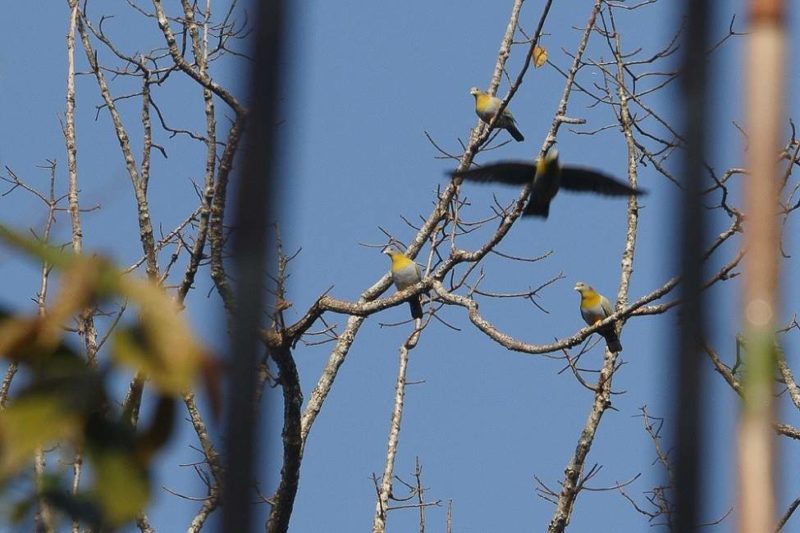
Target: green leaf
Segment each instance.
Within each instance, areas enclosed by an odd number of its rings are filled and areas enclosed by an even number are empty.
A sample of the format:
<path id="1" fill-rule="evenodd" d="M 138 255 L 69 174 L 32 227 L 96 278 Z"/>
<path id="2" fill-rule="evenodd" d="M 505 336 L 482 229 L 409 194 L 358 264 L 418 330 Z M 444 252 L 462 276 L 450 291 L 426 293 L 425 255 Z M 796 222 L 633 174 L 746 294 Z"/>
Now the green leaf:
<path id="1" fill-rule="evenodd" d="M 110 526 L 117 526 L 134 519 L 145 509 L 150 493 L 150 485 L 146 470 L 130 455 L 117 450 L 104 450 L 92 454 L 95 476 L 95 486 L 93 492 L 93 498 L 100 506 L 106 521 Z"/>
<path id="2" fill-rule="evenodd" d="M 4 477 L 15 473 L 29 462 L 38 448 L 47 446 L 58 441 L 75 439 L 82 432 L 83 420 L 79 414 L 66 408 L 62 399 L 56 395 L 35 394 L 19 399 L 10 404 L 0 415 L 0 470 Z"/>

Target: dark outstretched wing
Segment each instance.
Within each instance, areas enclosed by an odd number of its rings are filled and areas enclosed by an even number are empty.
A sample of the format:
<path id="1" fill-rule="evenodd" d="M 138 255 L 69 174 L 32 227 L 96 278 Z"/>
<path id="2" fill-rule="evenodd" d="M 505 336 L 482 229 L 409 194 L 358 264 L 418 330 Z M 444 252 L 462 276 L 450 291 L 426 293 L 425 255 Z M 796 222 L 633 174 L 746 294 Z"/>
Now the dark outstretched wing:
<path id="1" fill-rule="evenodd" d="M 459 177 L 467 181 L 484 182 L 497 182 L 515 185 L 524 185 L 533 182 L 536 170 L 535 165 L 529 162 L 502 162 L 474 168 L 465 171 L 449 173 L 453 177 Z"/>
<path id="2" fill-rule="evenodd" d="M 571 166 L 563 166 L 561 173 L 561 187 L 572 191 L 583 192 L 589 192 L 609 196 L 645 195 L 646 191 L 642 189 L 633 189 L 628 184 L 602 173 L 588 168 Z"/>

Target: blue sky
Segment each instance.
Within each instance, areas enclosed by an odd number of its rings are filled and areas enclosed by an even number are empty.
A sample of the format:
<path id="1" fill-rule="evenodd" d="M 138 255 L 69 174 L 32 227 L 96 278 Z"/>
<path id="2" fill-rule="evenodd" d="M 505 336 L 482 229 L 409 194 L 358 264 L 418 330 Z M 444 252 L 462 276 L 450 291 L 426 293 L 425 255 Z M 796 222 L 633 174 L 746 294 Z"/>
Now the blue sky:
<path id="1" fill-rule="evenodd" d="M 414 235 L 400 216 L 415 220 L 427 216 L 453 162 L 439 160 L 424 131 L 454 154 L 476 122 L 469 87 L 488 85 L 512 4 L 463 0 L 381 3 L 356 1 L 311 3 L 292 20 L 286 64 L 288 75 L 282 110 L 281 225 L 286 249 L 303 249 L 291 265 L 288 320 L 296 319 L 329 286 L 333 296 L 351 300 L 388 270 L 388 261 L 374 246 L 386 243 L 381 227 L 407 243 Z M 440 311 L 457 332 L 433 321 L 411 355 L 407 396 L 395 473 L 409 482 L 419 456 L 427 498 L 444 502 L 428 511 L 429 531 L 444 530 L 447 501 L 452 500 L 455 531 L 468 532 L 543 530 L 554 507 L 536 495 L 534 475 L 556 490 L 591 405 L 591 396 L 556 360 L 508 352 L 475 330 L 458 307 Z M 406 305 L 370 318 L 363 326 L 307 443 L 291 531 L 359 531 L 369 529 L 376 502 L 371 475 L 382 472 L 399 348 L 412 326 L 384 326 L 408 318 Z M 527 302 L 478 298 L 482 314 L 500 329 L 527 342 L 544 343 L 572 334 L 582 326 L 574 282 L 584 280 L 611 297 L 616 294 L 625 226 L 625 202 L 563 193 L 554 200 L 549 220 L 520 220 L 498 249 L 519 256 L 553 255 L 538 263 L 511 263 L 492 256 L 485 261 L 484 290 L 516 293 L 562 274 L 564 279 L 542 291 L 540 301 L 547 314 Z M 59 187 L 65 190 L 65 152 L 58 121 L 64 110 L 66 3 L 38 9 L 24 3 L 10 3 L 8 18 L 16 22 L 0 39 L 0 162 L 43 188 L 48 174 L 36 166 L 57 158 Z M 625 491 L 643 505 L 643 493 L 661 482 L 653 448 L 637 415 L 643 405 L 655 416 L 669 416 L 676 314 L 631 319 L 622 333 L 624 367 L 616 374 L 613 408 L 605 415 L 587 465 L 603 465 L 590 486 L 605 487 L 643 475 Z M 126 266 L 139 258 L 134 204 L 123 163 L 106 114 L 93 112 L 100 99 L 93 78 L 82 77 L 78 86 L 79 161 L 84 205 L 101 204 L 101 211 L 85 215 L 86 250 L 100 251 Z M 655 289 L 675 273 L 676 188 L 650 167 L 639 167 L 639 185 L 650 190 L 642 205 L 631 300 Z M 718 171 L 743 164 L 741 137 L 732 123 L 743 124 L 741 101 L 743 38 L 730 39 L 714 56 L 712 163 Z M 708 519 L 718 518 L 733 504 L 733 438 L 736 398 L 708 365 Z M 616 127 L 595 135 L 579 135 L 614 123 L 614 115 L 582 94 L 573 95 L 567 115 L 587 120 L 586 125 L 562 127 L 557 142 L 563 161 L 591 165 L 623 178 L 626 161 L 623 139 Z M 511 105 L 525 139 L 479 156 L 478 161 L 533 158 L 542 144 L 563 88 L 563 77 L 547 65 L 529 73 Z M 170 158 L 156 160 L 150 196 L 156 222 L 168 231 L 193 209 L 195 202 L 190 180 L 201 177 L 203 158 L 199 147 L 186 141 L 168 142 Z M 648 56 L 664 46 L 680 22 L 673 2 L 664 1 L 633 13 L 616 12 L 624 49 Z M 630 531 L 648 526 L 617 491 L 581 493 L 572 522 L 573 531 Z M 542 38 L 552 63 L 566 70 L 591 6 L 555 1 Z M 220 352 L 225 346 L 220 307 L 205 275 L 187 301 L 187 312 L 199 335 Z M 177 465 L 198 460 L 188 426 L 161 460 L 159 483 L 198 497 L 204 493 L 191 470 Z M 0 273 L 6 281 L 0 304 L 28 310 L 36 289 L 36 267 L 0 249 Z M 720 351 L 730 355 L 737 321 L 735 280 L 713 291 L 711 339 Z M 106 29 L 131 51 L 160 45 L 155 29 L 120 5 Z M 149 515 L 158 531 L 184 530 L 199 505 L 160 492 Z M 187 84 L 158 94 L 163 108 L 181 125 L 200 127 L 199 90 Z M 43 223 L 43 207 L 19 192 L 0 199 L 0 221 L 23 228 Z M 518 195 L 516 188 L 467 185 L 461 191 L 472 203 L 461 214 L 475 220 L 489 216 L 494 195 L 504 204 Z M 332 348 L 299 346 L 295 353 L 304 393 L 308 398 Z M 677 89 L 652 95 L 647 103 L 674 120 L 681 115 Z M 738 30 L 744 30 L 743 2 L 735 2 L 716 17 L 717 36 L 722 37 L 734 12 Z M 409 510 L 389 513 L 389 532 L 416 529 L 417 512 Z M 788 261 L 784 269 L 786 318 L 791 316 L 799 287 L 789 274 L 797 265 Z M 275 427 L 260 466 L 265 477 L 280 455 Z M 532 34 L 539 16 L 540 2 L 527 2 L 523 8 L 522 27 Z M 604 41 L 594 35 L 587 54 L 597 61 L 611 58 Z M 220 80 L 238 86 L 235 60 L 214 73 Z M 586 87 L 603 82 L 596 69 L 586 68 L 577 80 Z M 787 109 L 797 109 L 796 72 L 790 72 Z M 508 68 L 515 78 L 525 47 L 514 46 Z M 788 251 L 797 250 L 797 223 L 786 229 Z M 799 467 L 795 452 L 786 447 L 784 472 Z M 780 508 L 795 497 L 799 487 L 787 481 Z M 479 246 L 487 231 L 459 242 L 465 248 Z M 597 347 L 582 362 L 598 368 L 602 357 Z M 59 239 L 68 236 L 67 219 L 59 217 Z M 787 354 L 797 347 L 796 332 L 786 338 Z M 327 321 L 343 326 L 346 316 L 327 316 Z M 679 53 L 658 68 L 674 69 Z M 725 262 L 736 250 L 729 245 L 721 251 Z M 726 220 L 716 219 L 712 235 L 723 229 Z M 798 422 L 796 414 L 784 413 L 786 423 Z M 136 119 L 138 102 L 126 111 Z M 281 401 L 275 391 L 266 400 Z"/>

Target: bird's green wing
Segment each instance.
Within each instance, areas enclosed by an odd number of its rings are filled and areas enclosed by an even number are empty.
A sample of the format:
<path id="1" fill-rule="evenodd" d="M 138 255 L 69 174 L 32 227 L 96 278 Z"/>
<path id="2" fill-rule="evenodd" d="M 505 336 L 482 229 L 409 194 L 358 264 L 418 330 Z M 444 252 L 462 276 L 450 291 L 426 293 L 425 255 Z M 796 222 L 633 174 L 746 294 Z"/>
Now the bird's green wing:
<path id="1" fill-rule="evenodd" d="M 605 297 L 601 297 L 601 305 L 606 317 L 611 316 L 614 312 L 614 310 L 611 305 L 609 300 Z"/>
<path id="2" fill-rule="evenodd" d="M 566 189 L 578 192 L 589 192 L 609 196 L 617 196 L 640 195 L 646 194 L 646 191 L 642 189 L 634 189 L 625 183 L 612 177 L 592 169 L 582 167 L 570 166 L 563 166 L 561 173 L 561 186 Z"/>
<path id="3" fill-rule="evenodd" d="M 502 162 L 474 168 L 464 171 L 455 171 L 450 173 L 452 177 L 459 177 L 467 181 L 484 182 L 497 182 L 515 185 L 524 185 L 533 182 L 536 170 L 534 164 L 527 162 Z"/>

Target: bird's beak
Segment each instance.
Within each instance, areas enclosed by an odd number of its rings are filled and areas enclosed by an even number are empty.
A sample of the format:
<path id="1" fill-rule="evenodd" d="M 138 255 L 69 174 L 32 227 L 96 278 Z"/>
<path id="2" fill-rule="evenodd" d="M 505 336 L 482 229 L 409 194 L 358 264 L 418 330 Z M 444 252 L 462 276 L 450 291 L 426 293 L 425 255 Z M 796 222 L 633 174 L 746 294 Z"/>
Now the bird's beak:
<path id="1" fill-rule="evenodd" d="M 577 283 L 573 288 L 573 290 L 578 291 L 580 291 L 580 287 Z"/>

